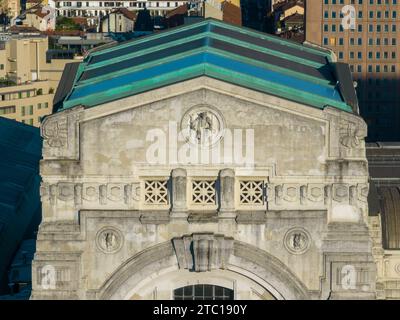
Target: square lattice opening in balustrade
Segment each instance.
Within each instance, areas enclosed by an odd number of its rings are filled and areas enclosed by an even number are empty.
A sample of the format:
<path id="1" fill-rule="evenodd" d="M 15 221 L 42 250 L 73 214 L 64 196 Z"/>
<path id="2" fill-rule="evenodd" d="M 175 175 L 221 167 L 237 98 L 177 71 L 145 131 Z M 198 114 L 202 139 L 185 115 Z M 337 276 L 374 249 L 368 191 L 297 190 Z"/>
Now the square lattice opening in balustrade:
<path id="1" fill-rule="evenodd" d="M 264 181 L 250 180 L 240 180 L 239 183 L 239 199 L 240 205 L 250 205 L 257 206 L 265 204 L 265 186 Z"/>
<path id="2" fill-rule="evenodd" d="M 168 205 L 168 184 L 167 186 L 168 181 L 166 180 L 148 180 L 144 181 L 144 202 L 145 204 L 156 205 Z"/>
<path id="3" fill-rule="evenodd" d="M 215 205 L 216 203 L 216 181 L 214 180 L 193 180 L 191 184 L 192 184 L 191 196 L 192 204 L 197 205 Z"/>

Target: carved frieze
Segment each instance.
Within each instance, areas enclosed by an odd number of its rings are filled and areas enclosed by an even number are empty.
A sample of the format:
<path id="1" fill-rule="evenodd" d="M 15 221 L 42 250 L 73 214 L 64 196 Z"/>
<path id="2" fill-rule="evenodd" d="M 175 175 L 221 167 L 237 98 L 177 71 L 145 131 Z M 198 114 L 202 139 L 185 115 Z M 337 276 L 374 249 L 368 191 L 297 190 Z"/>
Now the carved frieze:
<path id="1" fill-rule="evenodd" d="M 343 204 L 348 204 L 358 206 L 359 200 L 363 203 L 367 201 L 368 191 L 368 183 L 360 184 L 337 183 L 329 184 L 316 183 L 306 184 L 295 184 L 291 183 L 289 184 L 269 184 L 267 198 L 268 204 L 268 208 L 272 210 L 282 208 L 305 208 L 318 208 L 323 209 L 327 207 L 332 201 Z"/>
<path id="2" fill-rule="evenodd" d="M 109 205 L 127 206 L 129 207 L 139 202 L 140 194 L 140 186 L 139 182 L 130 184 L 118 183 L 101 184 L 97 183 L 82 183 L 62 182 L 55 184 L 46 183 L 42 182 L 40 190 L 41 198 L 42 202 L 50 201 L 51 205 L 58 201 L 69 202 L 76 206 L 79 206 L 87 204 L 97 204 L 101 206 Z"/>

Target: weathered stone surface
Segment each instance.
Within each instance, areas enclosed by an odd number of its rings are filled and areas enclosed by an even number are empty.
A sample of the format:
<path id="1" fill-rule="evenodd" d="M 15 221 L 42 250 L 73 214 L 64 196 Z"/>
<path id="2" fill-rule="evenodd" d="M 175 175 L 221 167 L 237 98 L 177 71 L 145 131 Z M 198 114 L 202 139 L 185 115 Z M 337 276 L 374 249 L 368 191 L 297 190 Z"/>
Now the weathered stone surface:
<path id="1" fill-rule="evenodd" d="M 46 138 L 41 166 L 43 220 L 38 234 L 37 251 L 33 265 L 33 299 L 171 299 L 174 289 L 195 283 L 216 284 L 234 290 L 236 299 L 314 299 L 373 298 L 375 294 L 375 266 L 372 256 L 372 243 L 366 223 L 367 215 L 368 174 L 364 147 L 365 123 L 357 116 L 330 107 L 321 110 L 205 77 L 201 77 L 88 109 L 79 107 L 47 117 L 42 134 Z M 240 148 L 205 163 L 197 163 L 185 156 L 181 162 L 175 151 L 193 142 L 189 137 L 171 140 L 169 135 L 183 127 L 192 126 L 195 140 L 204 142 L 203 130 L 214 121 L 218 121 L 218 127 L 242 133 Z M 151 151 L 157 142 L 154 134 L 161 131 L 167 134 L 161 144 L 166 146 L 165 152 L 155 153 Z M 254 149 L 246 151 L 246 130 L 252 130 Z M 53 272 L 57 275 L 52 287 L 41 281 Z M 229 130 L 220 138 L 223 143 L 229 142 Z M 215 143 L 206 150 L 217 151 Z M 379 287 L 380 293 L 393 289 Z M 397 271 L 395 262 L 388 270 Z M 254 163 L 245 162 L 253 156 Z M 354 284 L 352 276 L 361 282 Z"/>

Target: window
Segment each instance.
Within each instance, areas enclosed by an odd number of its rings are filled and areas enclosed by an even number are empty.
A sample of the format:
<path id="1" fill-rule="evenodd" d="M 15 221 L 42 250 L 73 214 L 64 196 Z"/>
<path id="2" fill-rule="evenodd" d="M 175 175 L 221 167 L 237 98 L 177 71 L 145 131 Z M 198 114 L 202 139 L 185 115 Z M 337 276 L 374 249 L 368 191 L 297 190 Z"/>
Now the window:
<path id="1" fill-rule="evenodd" d="M 48 103 L 46 101 L 44 104 L 45 109 L 46 108 L 48 108 Z"/>
<path id="2" fill-rule="evenodd" d="M 197 284 L 195 285 L 191 285 L 175 289 L 174 292 L 174 300 L 234 300 L 234 291 L 231 289 L 219 286 L 206 284 Z"/>
<path id="3" fill-rule="evenodd" d="M 26 113 L 25 106 L 22 106 L 21 109 L 21 116 L 25 116 Z"/>
<path id="4" fill-rule="evenodd" d="M 16 112 L 16 107 L 14 106 L 6 106 L 4 107 L 0 107 L 0 115 L 2 115 L 14 113 Z"/>
<path id="5" fill-rule="evenodd" d="M 28 108 L 29 112 L 28 110 L 29 114 L 29 115 L 33 115 L 33 105 L 30 105 Z"/>

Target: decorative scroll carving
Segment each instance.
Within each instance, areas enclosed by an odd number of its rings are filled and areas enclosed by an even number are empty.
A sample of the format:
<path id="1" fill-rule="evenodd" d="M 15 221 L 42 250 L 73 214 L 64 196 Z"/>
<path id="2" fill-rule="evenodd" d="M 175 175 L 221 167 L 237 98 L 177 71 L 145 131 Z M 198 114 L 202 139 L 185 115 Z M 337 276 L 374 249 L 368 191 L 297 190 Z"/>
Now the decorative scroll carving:
<path id="1" fill-rule="evenodd" d="M 349 199 L 349 185 L 347 184 L 333 184 L 333 192 L 332 199 L 338 202 L 343 202 Z"/>
<path id="2" fill-rule="evenodd" d="M 307 187 L 307 199 L 312 202 L 320 202 L 324 200 L 324 185 L 322 184 L 309 184 Z"/>
<path id="3" fill-rule="evenodd" d="M 89 201 L 94 201 L 99 199 L 99 194 L 98 185 L 92 184 L 84 184 L 83 191 L 83 199 Z"/>
<path id="4" fill-rule="evenodd" d="M 365 129 L 354 122 L 351 122 L 343 120 L 340 124 L 340 138 L 339 140 L 341 144 L 342 145 L 347 148 L 356 148 L 361 147 L 361 143 L 366 135 Z"/>
<path id="5" fill-rule="evenodd" d="M 67 118 L 58 118 L 47 121 L 43 127 L 42 132 L 45 143 L 51 147 L 58 148 L 63 147 L 67 142 L 68 133 L 67 122 Z"/>
<path id="6" fill-rule="evenodd" d="M 63 201 L 68 201 L 73 199 L 74 197 L 74 184 L 70 183 L 59 183 L 58 186 L 58 199 L 62 200 Z"/>
<path id="7" fill-rule="evenodd" d="M 121 184 L 108 184 L 107 187 L 107 198 L 112 201 L 116 202 L 121 201 L 124 197 L 124 186 Z"/>
<path id="8" fill-rule="evenodd" d="M 299 185 L 289 184 L 285 184 L 283 187 L 283 199 L 286 201 L 291 202 L 295 202 L 299 201 L 300 197 L 300 187 Z"/>
<path id="9" fill-rule="evenodd" d="M 233 238 L 229 238 L 222 235 L 216 235 L 212 233 L 199 234 L 195 234 L 184 236 L 180 238 L 173 238 L 173 243 L 178 262 L 180 269 L 189 269 L 190 271 L 201 272 L 210 271 L 216 269 L 222 269 L 226 268 L 230 257 L 233 251 Z"/>
<path id="10" fill-rule="evenodd" d="M 363 202 L 367 202 L 368 195 L 369 191 L 369 184 L 365 183 L 366 184 L 358 184 L 357 186 L 358 200 L 362 201 Z"/>

